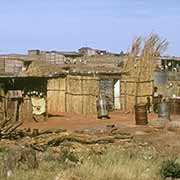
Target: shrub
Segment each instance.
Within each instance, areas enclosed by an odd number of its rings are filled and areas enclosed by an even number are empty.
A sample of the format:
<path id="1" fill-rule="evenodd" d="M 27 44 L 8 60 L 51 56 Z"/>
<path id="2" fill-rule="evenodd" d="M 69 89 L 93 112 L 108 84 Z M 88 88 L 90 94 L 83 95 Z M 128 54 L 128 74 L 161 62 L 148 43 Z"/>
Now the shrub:
<path id="1" fill-rule="evenodd" d="M 161 167 L 160 169 L 160 173 L 163 178 L 180 178 L 180 164 L 175 161 L 177 160 L 173 159 L 174 160 L 170 159 L 172 160 L 167 160 L 163 162 Z"/>
<path id="2" fill-rule="evenodd" d="M 71 161 L 75 163 L 78 163 L 79 162 L 79 158 L 78 160 L 77 156 L 74 156 L 76 155 L 72 152 L 66 149 L 65 148 L 62 152 L 62 154 L 60 158 L 62 159 L 60 159 L 62 163 L 66 162 L 67 160 Z"/>

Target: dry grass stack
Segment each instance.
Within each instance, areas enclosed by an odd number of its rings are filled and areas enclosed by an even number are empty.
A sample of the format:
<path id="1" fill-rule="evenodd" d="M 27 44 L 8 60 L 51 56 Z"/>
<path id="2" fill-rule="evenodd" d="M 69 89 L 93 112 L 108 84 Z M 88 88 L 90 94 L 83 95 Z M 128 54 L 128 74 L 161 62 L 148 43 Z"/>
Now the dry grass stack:
<path id="1" fill-rule="evenodd" d="M 135 104 L 142 102 L 146 103 L 147 101 L 147 96 L 152 97 L 153 83 L 154 61 L 156 56 L 160 56 L 161 52 L 165 50 L 168 44 L 169 43 L 165 40 L 161 40 L 156 34 L 152 34 L 143 41 L 141 37 L 136 38 L 133 42 L 132 45 L 131 50 L 127 58 L 128 58 L 124 66 L 124 71 L 127 72 L 127 75 L 122 76 L 121 85 L 122 109 L 127 110 L 131 110 L 133 109 Z"/>

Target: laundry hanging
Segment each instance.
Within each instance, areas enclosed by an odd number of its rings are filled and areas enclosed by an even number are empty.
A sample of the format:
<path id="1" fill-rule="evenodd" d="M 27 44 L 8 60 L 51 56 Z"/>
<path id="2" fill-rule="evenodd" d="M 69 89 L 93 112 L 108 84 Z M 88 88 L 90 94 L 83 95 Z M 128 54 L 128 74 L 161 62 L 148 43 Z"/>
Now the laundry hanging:
<path id="1" fill-rule="evenodd" d="M 36 97 L 31 97 L 32 105 L 33 114 L 36 115 L 40 115 L 46 112 L 45 99 L 44 98 Z"/>

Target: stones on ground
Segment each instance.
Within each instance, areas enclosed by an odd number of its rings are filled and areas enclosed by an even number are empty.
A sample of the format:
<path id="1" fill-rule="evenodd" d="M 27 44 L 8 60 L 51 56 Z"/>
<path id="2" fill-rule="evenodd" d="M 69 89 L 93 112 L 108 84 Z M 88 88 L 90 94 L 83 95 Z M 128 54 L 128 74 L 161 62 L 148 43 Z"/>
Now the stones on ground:
<path id="1" fill-rule="evenodd" d="M 63 173 L 59 174 L 55 177 L 55 179 L 53 180 L 83 180 L 79 177 L 74 175 L 70 175 Z"/>
<path id="2" fill-rule="evenodd" d="M 171 121 L 168 123 L 167 130 L 172 131 L 179 131 L 180 133 L 180 121 Z"/>
<path id="3" fill-rule="evenodd" d="M 150 121 L 149 124 L 151 126 L 158 129 L 163 129 L 167 126 L 165 125 L 170 121 L 167 119 L 163 118 L 159 118 L 156 120 Z"/>
<path id="4" fill-rule="evenodd" d="M 134 135 L 146 135 L 147 133 L 143 131 L 136 131 L 135 130 Z"/>

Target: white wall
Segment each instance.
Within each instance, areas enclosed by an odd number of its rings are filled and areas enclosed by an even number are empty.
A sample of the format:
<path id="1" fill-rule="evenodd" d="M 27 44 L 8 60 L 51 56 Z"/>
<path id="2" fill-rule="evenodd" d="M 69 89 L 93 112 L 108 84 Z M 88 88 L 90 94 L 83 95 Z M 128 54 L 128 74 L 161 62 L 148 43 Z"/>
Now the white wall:
<path id="1" fill-rule="evenodd" d="M 120 109 L 120 80 L 116 81 L 116 83 L 114 85 L 114 103 L 115 109 Z"/>

